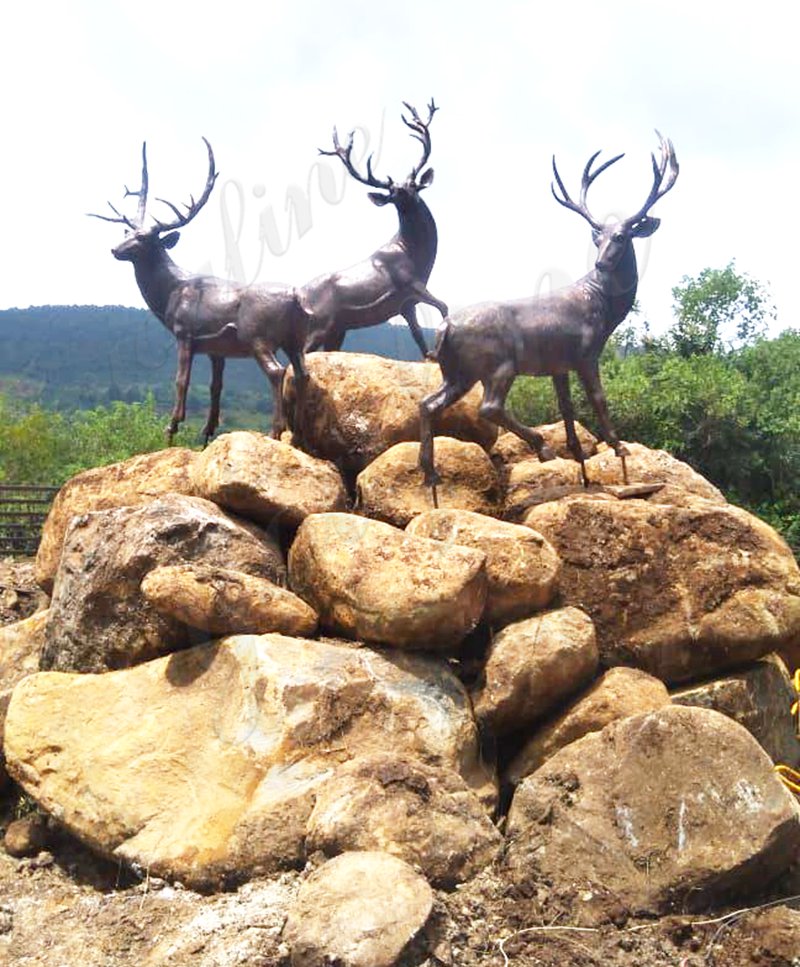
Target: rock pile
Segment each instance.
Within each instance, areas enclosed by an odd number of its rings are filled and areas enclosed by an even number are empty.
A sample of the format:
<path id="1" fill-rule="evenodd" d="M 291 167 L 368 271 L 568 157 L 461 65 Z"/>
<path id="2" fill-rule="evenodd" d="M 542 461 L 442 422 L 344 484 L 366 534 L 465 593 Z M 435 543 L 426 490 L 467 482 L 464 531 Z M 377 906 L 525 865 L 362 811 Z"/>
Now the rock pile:
<path id="1" fill-rule="evenodd" d="M 432 366 L 323 353 L 310 357 L 308 453 L 254 433 L 227 433 L 202 453 L 171 449 L 80 475 L 64 487 L 48 520 L 38 562 L 39 582 L 53 594 L 49 610 L 0 631 L 0 737 L 4 729 L 5 771 L 56 821 L 96 851 L 157 875 L 208 890 L 311 864 L 283 935 L 293 963 L 392 964 L 419 938 L 434 910 L 430 886 L 449 890 L 491 866 L 513 891 L 586 925 L 755 894 L 783 871 L 800 849 L 800 808 L 773 772 L 772 755 L 794 765 L 800 757 L 789 710 L 794 692 L 783 660 L 800 641 L 800 572 L 788 548 L 766 524 L 726 502 L 713 486 L 671 457 L 631 443 L 626 488 L 615 455 L 603 447 L 586 462 L 592 488 L 581 488 L 577 464 L 564 456 L 563 427 L 542 428 L 560 457 L 544 465 L 478 419 L 475 399 L 461 401 L 437 446 L 444 474 L 436 510 L 416 470 L 416 405 L 430 389 Z"/>

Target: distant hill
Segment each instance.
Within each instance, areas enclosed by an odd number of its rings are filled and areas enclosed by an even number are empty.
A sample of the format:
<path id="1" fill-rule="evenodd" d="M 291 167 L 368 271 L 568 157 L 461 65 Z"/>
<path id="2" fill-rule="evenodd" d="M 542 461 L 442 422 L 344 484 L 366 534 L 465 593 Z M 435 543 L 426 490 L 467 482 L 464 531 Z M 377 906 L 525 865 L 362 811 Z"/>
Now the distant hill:
<path id="1" fill-rule="evenodd" d="M 131 402 L 142 400 L 149 391 L 165 409 L 172 405 L 176 359 L 175 340 L 149 311 L 121 306 L 45 306 L 0 311 L 0 392 L 41 402 L 49 407 L 67 410 L 92 407 L 116 400 Z M 254 360 L 229 360 L 226 365 L 223 401 L 229 424 L 235 421 L 235 411 L 268 413 L 272 410 L 268 383 Z M 418 360 L 420 354 L 406 326 L 385 324 L 348 334 L 344 347 L 348 351 L 367 352 L 395 359 Z M 206 357 L 195 358 L 189 400 L 190 412 L 202 413 L 207 405 L 210 368 Z M 428 344 L 433 345 L 433 331 L 427 331 Z"/>

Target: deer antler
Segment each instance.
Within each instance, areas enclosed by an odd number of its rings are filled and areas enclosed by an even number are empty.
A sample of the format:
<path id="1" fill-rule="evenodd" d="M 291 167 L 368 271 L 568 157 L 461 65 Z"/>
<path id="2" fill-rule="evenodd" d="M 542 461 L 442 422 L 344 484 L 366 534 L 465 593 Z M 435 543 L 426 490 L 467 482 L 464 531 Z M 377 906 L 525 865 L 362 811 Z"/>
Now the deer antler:
<path id="1" fill-rule="evenodd" d="M 553 158 L 552 165 L 555 178 L 563 197 L 559 197 L 553 184 L 551 182 L 551 192 L 558 203 L 582 216 L 595 230 L 599 230 L 603 227 L 591 215 L 586 204 L 586 197 L 589 187 L 601 173 L 624 156 L 624 154 L 620 154 L 606 161 L 595 171 L 591 170 L 593 164 L 601 152 L 597 151 L 589 159 L 584 168 L 581 183 L 581 190 L 578 203 L 574 202 L 569 195 L 557 169 L 555 155 Z"/>
<path id="2" fill-rule="evenodd" d="M 156 199 L 172 210 L 176 217 L 172 222 L 166 223 L 154 218 L 155 227 L 159 233 L 175 230 L 188 224 L 199 212 L 207 202 L 218 176 L 215 166 L 215 161 L 212 147 L 204 136 L 202 139 L 206 145 L 208 154 L 209 168 L 206 184 L 200 197 L 195 201 L 194 196 L 190 195 L 189 203 L 182 203 L 186 209 L 185 213 L 181 212 L 176 205 L 165 199 L 161 198 Z M 142 201 L 140 196 L 140 211 L 142 207 Z"/>
<path id="3" fill-rule="evenodd" d="M 428 121 L 423 121 L 415 108 L 407 102 L 403 102 L 404 106 L 411 114 L 411 120 L 401 113 L 401 120 L 411 129 L 413 137 L 422 143 L 423 153 L 421 160 L 413 169 L 409 177 L 411 181 L 415 181 L 417 176 L 428 161 L 431 151 L 431 139 L 429 128 L 434 115 L 438 108 L 432 98 L 428 105 Z"/>
<path id="4" fill-rule="evenodd" d="M 654 180 L 653 186 L 644 205 L 637 213 L 626 220 L 626 225 L 632 225 L 644 217 L 655 202 L 672 188 L 677 178 L 679 171 L 679 165 L 675 153 L 674 147 L 670 139 L 666 139 L 656 130 L 660 143 L 661 157 L 660 162 L 656 161 L 655 153 L 651 153 L 651 157 Z"/>
<path id="5" fill-rule="evenodd" d="M 359 182 L 372 187 L 390 190 L 393 186 L 393 181 L 390 176 L 385 180 L 377 179 L 372 170 L 372 153 L 367 159 L 367 176 L 360 174 L 353 164 L 351 158 L 354 141 L 354 130 L 349 133 L 347 145 L 343 147 L 339 141 L 337 128 L 333 128 L 333 150 L 318 149 L 319 154 L 325 156 L 336 156 L 341 160 L 349 174 Z"/>
<path id="6" fill-rule="evenodd" d="M 109 200 L 108 204 L 116 217 L 112 217 L 93 213 L 87 213 L 89 217 L 95 217 L 99 219 L 111 222 L 124 224 L 133 231 L 140 229 L 144 221 L 149 181 L 148 177 L 146 153 L 146 142 L 142 144 L 142 177 L 141 186 L 138 191 L 131 191 L 126 185 L 124 197 L 137 196 L 139 201 L 136 219 L 132 220 L 126 216 L 121 214 L 118 210 Z"/>

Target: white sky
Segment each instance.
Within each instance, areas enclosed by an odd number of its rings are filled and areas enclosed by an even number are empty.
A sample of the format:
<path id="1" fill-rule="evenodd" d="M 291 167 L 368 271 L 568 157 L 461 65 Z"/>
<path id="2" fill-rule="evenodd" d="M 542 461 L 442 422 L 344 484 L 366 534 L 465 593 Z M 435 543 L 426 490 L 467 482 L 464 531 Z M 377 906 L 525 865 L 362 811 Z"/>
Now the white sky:
<path id="1" fill-rule="evenodd" d="M 0 307 L 80 303 L 142 305 L 131 267 L 112 258 L 108 250 L 122 238 L 122 228 L 84 217 L 122 199 L 123 184 L 138 188 L 141 141 L 147 138 L 152 195 L 181 201 L 202 190 L 207 166 L 202 134 L 214 147 L 221 178 L 204 212 L 186 229 L 172 256 L 188 270 L 298 284 L 361 259 L 395 233 L 395 209 L 371 206 L 363 186 L 345 182 L 337 159 L 328 159 L 326 199 L 315 171 L 316 148 L 329 146 L 331 127 L 362 129 L 376 153 L 376 172 L 402 179 L 417 160 L 417 146 L 398 119 L 402 99 L 423 107 L 432 95 L 441 108 L 432 126 L 435 183 L 424 195 L 439 224 L 439 256 L 428 288 L 453 308 L 488 299 L 523 296 L 584 274 L 592 252 L 588 226 L 550 197 L 550 156 L 555 153 L 567 186 L 576 196 L 581 167 L 596 148 L 627 156 L 596 182 L 588 198 L 595 215 L 629 214 L 641 204 L 651 184 L 649 151 L 657 146 L 655 127 L 673 139 L 682 168 L 677 185 L 652 211 L 663 223 L 651 242 L 638 242 L 641 308 L 658 330 L 670 323 L 671 289 L 683 276 L 736 259 L 738 268 L 771 285 L 780 328 L 800 325 L 793 238 L 800 150 L 800 89 L 795 21 L 789 3 L 587 2 L 448 2 L 360 3 L 354 0 L 193 3 L 176 0 L 33 2 L 5 6 L 0 39 L 3 150 Z M 302 233 L 289 229 L 286 199 L 289 188 L 309 200 Z M 271 248 L 260 239 L 260 226 L 271 224 Z M 438 314 L 421 306 L 426 323 L 438 323 Z"/>

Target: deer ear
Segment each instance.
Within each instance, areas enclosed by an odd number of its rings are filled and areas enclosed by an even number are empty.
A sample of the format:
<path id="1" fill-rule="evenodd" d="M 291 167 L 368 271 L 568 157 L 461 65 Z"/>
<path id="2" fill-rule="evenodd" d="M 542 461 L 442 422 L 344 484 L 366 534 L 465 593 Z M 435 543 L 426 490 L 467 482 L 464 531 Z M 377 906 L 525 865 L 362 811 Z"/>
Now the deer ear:
<path id="1" fill-rule="evenodd" d="M 434 177 L 434 168 L 428 168 L 421 177 L 419 184 L 419 189 L 425 188 L 429 186 L 433 183 Z"/>
<path id="2" fill-rule="evenodd" d="M 391 196 L 382 194 L 375 192 L 369 192 L 368 197 L 373 203 L 378 206 L 382 206 L 389 202 Z"/>
<path id="3" fill-rule="evenodd" d="M 653 218 L 649 216 L 645 216 L 632 228 L 631 233 L 633 237 L 644 238 L 651 236 L 658 228 L 660 224 L 660 218 Z"/>
<path id="4" fill-rule="evenodd" d="M 169 249 L 173 248 L 177 243 L 180 237 L 180 233 L 176 231 L 167 235 L 160 239 L 161 246 L 164 248 Z"/>

